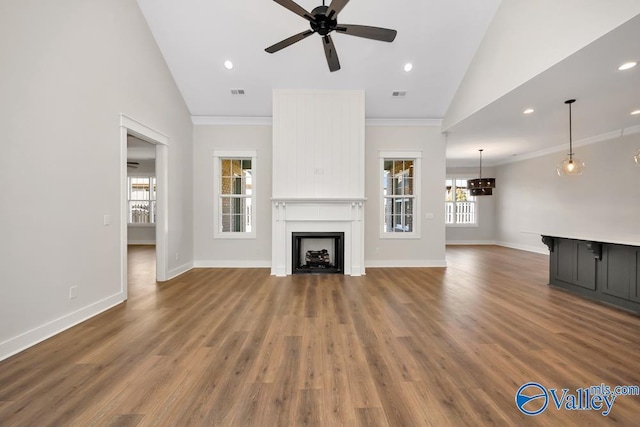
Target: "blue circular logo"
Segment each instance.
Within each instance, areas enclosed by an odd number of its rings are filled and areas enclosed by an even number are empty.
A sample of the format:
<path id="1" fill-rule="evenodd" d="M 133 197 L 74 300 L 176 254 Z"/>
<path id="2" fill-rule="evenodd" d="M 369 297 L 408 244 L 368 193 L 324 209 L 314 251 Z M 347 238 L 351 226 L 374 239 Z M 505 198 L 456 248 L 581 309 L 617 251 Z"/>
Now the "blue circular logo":
<path id="1" fill-rule="evenodd" d="M 547 408 L 549 399 L 546 388 L 535 382 L 530 382 L 521 386 L 517 391 L 515 397 L 516 405 L 521 412 L 527 415 L 532 416 L 540 414 Z"/>

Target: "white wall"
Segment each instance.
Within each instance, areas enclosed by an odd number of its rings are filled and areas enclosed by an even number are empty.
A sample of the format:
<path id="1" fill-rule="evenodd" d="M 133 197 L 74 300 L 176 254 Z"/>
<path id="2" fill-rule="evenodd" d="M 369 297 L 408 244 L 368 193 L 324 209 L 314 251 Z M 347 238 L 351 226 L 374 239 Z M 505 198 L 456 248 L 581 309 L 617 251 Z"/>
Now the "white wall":
<path id="1" fill-rule="evenodd" d="M 500 191 L 501 183 L 497 182 L 492 196 L 482 196 L 476 198 L 476 205 L 478 222 L 476 226 L 454 226 L 450 225 L 446 226 L 446 244 L 488 244 L 495 243 L 496 239 L 496 219 L 495 204 L 496 196 Z M 469 179 L 478 178 L 478 167 L 447 167 L 447 177 L 454 176 L 458 178 Z M 496 171 L 494 167 L 483 167 L 482 172 L 482 177 L 495 177 Z"/>
<path id="2" fill-rule="evenodd" d="M 127 230 L 127 243 L 131 245 L 155 245 L 156 239 L 156 228 L 154 224 L 138 224 L 136 225 L 128 225 Z"/>
<path id="3" fill-rule="evenodd" d="M 135 177 L 142 177 L 155 176 L 155 159 L 145 159 L 137 160 L 139 159 L 132 160 L 128 156 L 128 161 L 138 162 L 139 166 L 136 168 L 127 168 L 127 175 Z M 128 150 L 129 151 L 133 150 L 130 147 Z"/>
<path id="4" fill-rule="evenodd" d="M 62 0 L 51 2 L 28 0 L 4 0 L 0 7 L 0 57 L 2 61 L 0 128 L 3 134 L 0 161 L 0 263 L 0 359 L 60 331 L 125 299 L 121 286 L 121 207 L 124 197 L 121 193 L 121 167 L 120 112 L 168 136 L 169 140 L 169 253 L 179 253 L 179 260 L 169 256 L 169 268 L 174 269 L 192 260 L 191 123 L 188 111 L 135 1 L 131 0 Z M 69 286 L 78 286 L 78 298 L 69 300 Z M 110 215 L 110 225 L 103 226 L 103 215 Z"/>
<path id="5" fill-rule="evenodd" d="M 640 13 L 640 0 L 605 1 L 601 0 L 509 0 L 502 2 L 451 103 L 445 117 L 442 129 L 446 130 L 605 34 Z"/>
<path id="6" fill-rule="evenodd" d="M 445 139 L 438 127 L 383 127 L 367 126 L 366 131 L 365 183 L 366 187 L 365 234 L 365 262 L 367 266 L 440 266 L 445 264 L 444 190 L 445 176 Z M 380 187 L 381 178 L 379 150 L 422 150 L 421 215 L 420 221 L 421 231 L 421 239 L 388 239 L 380 238 L 382 215 Z M 425 215 L 430 213 L 434 215 L 433 219 L 425 219 Z"/>
<path id="7" fill-rule="evenodd" d="M 199 125 L 194 127 L 193 177 L 194 181 L 194 251 L 195 265 L 203 267 L 267 267 L 271 265 L 271 224 L 272 130 L 272 126 L 219 126 Z M 213 162 L 213 149 L 242 150 L 257 150 L 257 173 L 254 185 L 256 189 L 256 239 L 213 239 L 215 220 L 213 206 L 214 191 Z"/>
<path id="8" fill-rule="evenodd" d="M 445 171 L 445 142 L 437 127 L 373 127 L 366 127 L 365 183 L 367 200 L 365 214 L 365 261 L 368 266 L 397 265 L 416 266 L 443 265 L 445 258 L 445 240 L 443 200 Z M 195 266 L 232 266 L 266 267 L 271 265 L 271 148 L 272 126 L 212 126 L 200 125 L 194 127 L 194 230 Z M 227 239 L 213 239 L 213 162 L 212 155 L 214 149 L 258 150 L 258 181 L 261 188 L 257 193 L 258 229 L 256 239 L 233 240 Z M 379 185 L 381 179 L 378 154 L 380 150 L 422 150 L 422 198 L 421 239 L 380 239 L 379 227 L 381 223 Z M 424 219 L 424 213 L 434 213 L 434 220 Z"/>
<path id="9" fill-rule="evenodd" d="M 635 240 L 640 246 L 640 185 L 640 167 L 633 162 L 633 153 L 640 148 L 640 133 L 576 148 L 575 155 L 586 163 L 587 167 L 582 176 L 558 177 L 555 166 L 564 159 L 566 150 L 536 158 L 508 164 L 497 167 L 496 180 L 500 187 L 496 197 L 497 225 L 497 239 L 501 244 L 548 253 L 547 248 L 541 243 L 540 233 L 564 235 L 578 235 L 595 238 L 614 239 L 618 237 Z"/>

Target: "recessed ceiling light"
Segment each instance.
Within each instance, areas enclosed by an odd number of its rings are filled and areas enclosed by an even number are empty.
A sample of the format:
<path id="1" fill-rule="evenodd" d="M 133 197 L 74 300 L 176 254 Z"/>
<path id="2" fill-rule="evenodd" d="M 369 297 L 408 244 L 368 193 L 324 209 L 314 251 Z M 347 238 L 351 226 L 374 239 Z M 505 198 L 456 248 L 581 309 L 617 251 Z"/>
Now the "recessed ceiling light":
<path id="1" fill-rule="evenodd" d="M 532 108 L 528 108 L 523 111 L 523 114 L 532 114 L 535 110 Z"/>
<path id="2" fill-rule="evenodd" d="M 639 115 L 640 113 L 640 109 L 636 110 L 635 110 L 630 113 L 632 115 Z"/>
<path id="3" fill-rule="evenodd" d="M 233 68 L 233 64 L 230 60 L 226 60 L 224 63 L 225 68 L 229 70 L 231 70 Z"/>
<path id="4" fill-rule="evenodd" d="M 636 66 L 637 64 L 638 63 L 631 61 L 633 62 L 629 62 L 625 63 L 618 67 L 618 70 L 622 71 L 630 69 Z"/>
<path id="5" fill-rule="evenodd" d="M 404 66 L 404 71 L 406 72 L 410 72 L 413 68 L 413 64 L 411 63 L 406 63 Z"/>

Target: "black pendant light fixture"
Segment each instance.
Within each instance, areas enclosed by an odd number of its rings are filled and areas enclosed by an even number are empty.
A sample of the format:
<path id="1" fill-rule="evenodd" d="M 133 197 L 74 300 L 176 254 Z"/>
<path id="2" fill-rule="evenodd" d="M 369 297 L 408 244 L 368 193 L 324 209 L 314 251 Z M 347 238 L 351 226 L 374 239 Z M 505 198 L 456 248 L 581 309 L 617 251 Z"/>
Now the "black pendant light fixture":
<path id="1" fill-rule="evenodd" d="M 482 155 L 483 149 L 479 149 L 480 157 L 479 178 L 470 180 L 467 181 L 467 185 L 470 190 L 470 194 L 473 196 L 477 196 L 492 195 L 492 191 L 495 186 L 495 178 L 482 178 Z"/>
<path id="2" fill-rule="evenodd" d="M 568 156 L 563 162 L 557 165 L 557 172 L 559 176 L 572 175 L 581 175 L 586 166 L 584 162 L 574 157 L 574 154 L 572 148 L 572 110 L 571 106 L 577 100 L 571 99 L 564 102 L 569 105 L 569 138 L 570 148 Z"/>

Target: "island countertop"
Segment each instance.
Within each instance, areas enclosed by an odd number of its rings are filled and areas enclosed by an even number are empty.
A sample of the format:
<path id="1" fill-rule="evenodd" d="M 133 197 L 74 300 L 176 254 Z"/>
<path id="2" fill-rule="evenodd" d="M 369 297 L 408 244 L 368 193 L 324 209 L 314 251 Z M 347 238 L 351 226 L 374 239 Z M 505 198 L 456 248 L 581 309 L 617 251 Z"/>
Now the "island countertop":
<path id="1" fill-rule="evenodd" d="M 633 246 L 640 246 L 640 233 L 630 233 L 625 235 L 604 233 L 592 232 L 564 232 L 552 231 L 550 232 L 528 232 L 526 233 L 537 234 L 541 236 L 547 236 L 554 237 L 577 240 L 624 245 Z"/>

